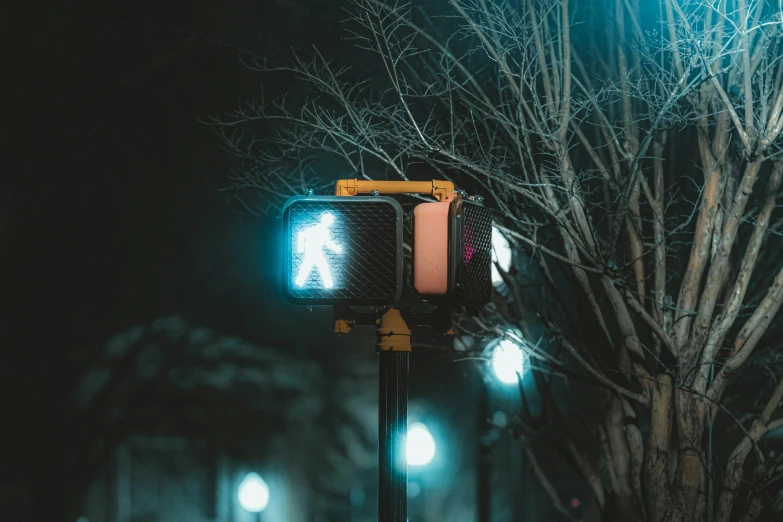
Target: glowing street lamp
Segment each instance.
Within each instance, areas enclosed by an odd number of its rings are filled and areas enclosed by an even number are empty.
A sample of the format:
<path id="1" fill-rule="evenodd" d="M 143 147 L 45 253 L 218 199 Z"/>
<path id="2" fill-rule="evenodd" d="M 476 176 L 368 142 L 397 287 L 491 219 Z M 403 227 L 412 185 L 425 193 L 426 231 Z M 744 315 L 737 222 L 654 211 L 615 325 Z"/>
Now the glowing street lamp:
<path id="1" fill-rule="evenodd" d="M 265 509 L 269 501 L 269 489 L 265 481 L 256 473 L 248 473 L 244 478 L 240 484 L 237 492 L 238 500 L 242 508 L 249 512 L 255 513 L 259 513 Z"/>
<path id="2" fill-rule="evenodd" d="M 505 384 L 517 384 L 519 376 L 524 373 L 525 359 L 525 355 L 518 344 L 509 339 L 502 339 L 494 349 L 492 357 L 492 366 L 495 374 L 499 381 Z"/>
<path id="3" fill-rule="evenodd" d="M 498 269 L 498 265 L 505 273 L 511 268 L 512 254 L 511 248 L 509 242 L 503 234 L 496 228 L 496 227 L 492 227 L 492 257 L 491 276 L 492 282 L 496 287 L 504 283 L 503 279 L 501 274 Z"/>
<path id="4" fill-rule="evenodd" d="M 425 424 L 418 422 L 411 424 L 408 428 L 406 443 L 406 449 L 407 463 L 412 466 L 424 466 L 431 462 L 434 457 L 436 449 L 436 445 L 433 437 Z"/>

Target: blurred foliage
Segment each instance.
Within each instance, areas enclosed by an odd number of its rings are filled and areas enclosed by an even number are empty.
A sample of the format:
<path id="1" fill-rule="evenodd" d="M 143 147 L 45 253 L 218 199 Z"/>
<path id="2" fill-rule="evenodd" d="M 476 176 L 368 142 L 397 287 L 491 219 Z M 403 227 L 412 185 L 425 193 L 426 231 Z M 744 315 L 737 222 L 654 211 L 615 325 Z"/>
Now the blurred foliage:
<path id="1" fill-rule="evenodd" d="M 135 326 L 111 337 L 103 347 L 81 361 L 83 367 L 73 389 L 74 421 L 71 426 L 81 444 L 74 447 L 71 455 L 72 463 L 86 470 L 75 493 L 80 494 L 107 464 L 119 444 L 135 435 L 183 436 L 204 439 L 218 450 L 239 460 L 258 459 L 277 439 L 284 438 L 286 447 L 300 455 L 291 465 L 305 468 L 298 471 L 309 480 L 309 507 L 316 512 L 338 512 L 347 506 L 347 497 L 357 475 L 375 468 L 375 366 L 358 364 L 348 367 L 341 375 L 331 376 L 316 361 L 296 358 L 277 350 L 256 346 L 234 336 L 225 336 L 206 328 L 191 326 L 180 316 L 160 317 L 150 324 Z"/>

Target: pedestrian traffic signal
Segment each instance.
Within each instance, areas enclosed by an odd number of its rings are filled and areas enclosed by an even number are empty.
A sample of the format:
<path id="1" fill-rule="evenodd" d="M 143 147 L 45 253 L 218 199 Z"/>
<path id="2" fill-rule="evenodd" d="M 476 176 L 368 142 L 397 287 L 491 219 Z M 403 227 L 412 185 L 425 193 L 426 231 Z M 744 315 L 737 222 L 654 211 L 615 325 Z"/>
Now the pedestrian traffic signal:
<path id="1" fill-rule="evenodd" d="M 492 294 L 491 260 L 492 223 L 491 212 L 477 201 L 457 195 L 442 202 L 423 203 L 414 208 L 414 245 L 413 249 L 414 289 L 423 296 L 436 301 L 441 300 L 460 306 L 474 308 L 481 307 L 489 302 Z"/>
<path id="2" fill-rule="evenodd" d="M 402 209 L 394 199 L 376 196 L 372 197 L 298 196 L 289 199 L 283 208 L 284 244 L 283 283 L 285 296 L 293 302 L 307 304 L 390 305 L 400 298 L 402 288 Z"/>

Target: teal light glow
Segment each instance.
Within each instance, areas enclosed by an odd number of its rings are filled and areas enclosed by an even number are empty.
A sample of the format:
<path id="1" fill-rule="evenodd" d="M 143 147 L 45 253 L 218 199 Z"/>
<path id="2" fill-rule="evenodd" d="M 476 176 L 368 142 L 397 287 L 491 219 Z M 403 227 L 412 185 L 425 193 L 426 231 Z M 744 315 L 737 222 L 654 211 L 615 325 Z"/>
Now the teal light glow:
<path id="1" fill-rule="evenodd" d="M 335 218 L 330 212 L 324 212 L 320 217 L 320 222 L 299 232 L 297 236 L 297 253 L 304 254 L 303 260 L 296 277 L 295 282 L 296 286 L 302 288 L 314 270 L 317 270 L 322 288 L 331 289 L 334 285 L 330 267 L 325 254 L 325 248 L 337 254 L 342 253 L 342 247 L 333 241 L 330 228 L 335 222 Z"/>
<path id="2" fill-rule="evenodd" d="M 264 480 L 256 473 L 248 473 L 239 485 L 238 492 L 238 500 L 243 509 L 247 511 L 256 513 L 264 510 L 268 504 L 270 496 L 268 487 Z"/>
<path id="3" fill-rule="evenodd" d="M 512 258 L 512 251 L 508 240 L 496 227 L 492 227 L 492 256 L 491 277 L 494 285 L 498 286 L 504 283 L 504 281 L 498 267 L 504 272 L 508 272 L 511 266 Z"/>
<path id="4" fill-rule="evenodd" d="M 525 359 L 525 354 L 516 343 L 508 339 L 505 339 L 500 341 L 493 351 L 492 360 L 492 366 L 495 374 L 499 381 L 505 384 L 517 384 L 519 377 L 524 373 Z"/>
<path id="5" fill-rule="evenodd" d="M 425 424 L 418 422 L 409 425 L 406 440 L 406 454 L 408 464 L 414 466 L 423 466 L 431 462 L 434 457 L 436 449 L 435 440 Z"/>

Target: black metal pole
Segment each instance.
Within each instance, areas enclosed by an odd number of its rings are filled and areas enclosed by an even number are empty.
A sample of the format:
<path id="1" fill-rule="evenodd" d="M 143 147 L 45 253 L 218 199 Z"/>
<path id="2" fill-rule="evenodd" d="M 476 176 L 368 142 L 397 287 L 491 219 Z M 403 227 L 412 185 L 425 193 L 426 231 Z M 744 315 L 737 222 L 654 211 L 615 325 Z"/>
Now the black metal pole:
<path id="1" fill-rule="evenodd" d="M 407 466 L 405 450 L 403 443 L 407 428 L 407 414 L 409 363 L 409 351 L 380 351 L 379 356 L 379 467 L 378 522 L 407 522 Z"/>
<path id="2" fill-rule="evenodd" d="M 480 378 L 478 423 L 479 435 L 479 448 L 478 469 L 477 486 L 478 522 L 489 522 L 491 509 L 491 492 L 490 485 L 492 465 L 492 448 L 488 430 L 489 402 L 487 384 Z"/>

